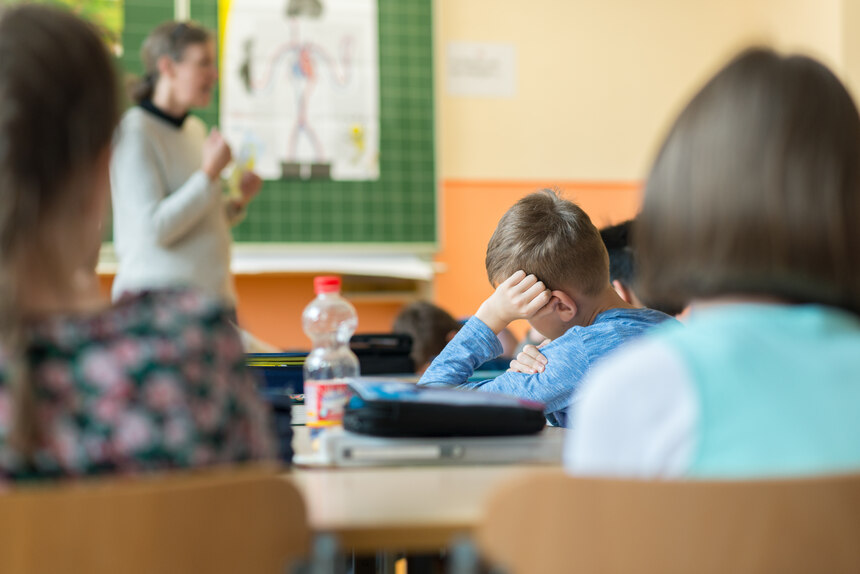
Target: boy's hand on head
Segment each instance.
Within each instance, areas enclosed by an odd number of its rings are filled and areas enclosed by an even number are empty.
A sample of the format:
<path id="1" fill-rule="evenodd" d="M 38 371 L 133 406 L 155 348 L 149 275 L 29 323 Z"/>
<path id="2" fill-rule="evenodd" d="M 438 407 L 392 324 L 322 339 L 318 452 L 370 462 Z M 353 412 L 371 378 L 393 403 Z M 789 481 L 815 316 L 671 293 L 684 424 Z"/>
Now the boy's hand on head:
<path id="1" fill-rule="evenodd" d="M 544 371 L 548 360 L 539 350 L 549 343 L 551 339 L 545 339 L 539 346 L 531 345 L 526 345 L 523 349 L 511 363 L 508 372 L 515 372 L 527 374 L 534 374 Z"/>
<path id="2" fill-rule="evenodd" d="M 493 294 L 480 306 L 475 316 L 485 323 L 495 334 L 499 333 L 513 320 L 531 318 L 547 305 L 551 299 L 551 292 L 533 275 L 527 275 L 522 271 L 517 271 L 498 286 Z"/>

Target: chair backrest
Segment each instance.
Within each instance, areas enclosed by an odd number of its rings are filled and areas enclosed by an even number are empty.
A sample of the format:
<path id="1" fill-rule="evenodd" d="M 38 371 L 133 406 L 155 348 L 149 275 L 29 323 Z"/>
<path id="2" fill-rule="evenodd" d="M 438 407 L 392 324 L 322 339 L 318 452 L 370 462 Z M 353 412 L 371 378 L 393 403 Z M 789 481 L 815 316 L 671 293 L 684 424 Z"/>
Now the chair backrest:
<path id="1" fill-rule="evenodd" d="M 291 559 L 307 555 L 310 539 L 303 500 L 294 486 L 279 475 L 274 464 L 248 467 L 127 478 L 123 477 L 61 485 L 16 487 L 0 496 L 0 572 L 7 574 L 77 573 L 98 574 L 162 574 L 200 572 L 211 574 L 229 573 L 268 574 L 282 573 Z"/>
<path id="2" fill-rule="evenodd" d="M 860 474 L 803 479 L 724 482 L 641 481 L 573 478 L 554 470 L 530 475 L 501 486 L 493 495 L 476 537 L 480 549 L 489 562 L 503 566 L 510 574 L 533 572 L 638 573 L 725 573 L 860 572 Z"/>

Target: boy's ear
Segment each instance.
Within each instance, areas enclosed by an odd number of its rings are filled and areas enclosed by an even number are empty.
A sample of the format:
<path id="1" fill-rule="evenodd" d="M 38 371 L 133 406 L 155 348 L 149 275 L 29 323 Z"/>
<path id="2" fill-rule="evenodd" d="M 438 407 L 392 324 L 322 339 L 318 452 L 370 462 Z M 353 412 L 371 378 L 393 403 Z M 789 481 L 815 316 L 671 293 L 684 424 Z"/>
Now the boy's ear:
<path id="1" fill-rule="evenodd" d="M 553 302 L 555 312 L 563 322 L 569 322 L 576 316 L 578 309 L 576 302 L 566 293 L 560 290 L 556 290 L 551 292 L 554 301 Z"/>
<path id="2" fill-rule="evenodd" d="M 447 343 L 451 341 L 456 335 L 458 332 L 458 330 L 452 330 L 447 333 L 445 338 L 446 342 Z"/>

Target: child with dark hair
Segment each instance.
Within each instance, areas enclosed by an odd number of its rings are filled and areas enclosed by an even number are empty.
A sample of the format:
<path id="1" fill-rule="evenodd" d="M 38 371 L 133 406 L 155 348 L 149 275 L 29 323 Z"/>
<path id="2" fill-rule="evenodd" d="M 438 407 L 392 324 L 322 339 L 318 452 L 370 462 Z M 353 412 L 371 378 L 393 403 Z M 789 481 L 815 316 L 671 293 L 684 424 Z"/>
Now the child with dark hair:
<path id="1" fill-rule="evenodd" d="M 149 471 L 219 464 L 269 457 L 273 452 L 267 415 L 245 366 L 237 331 L 228 323 L 229 311 L 215 301 L 187 291 L 146 292 L 131 296 L 112 306 L 101 298 L 94 263 L 101 240 L 101 225 L 108 207 L 111 146 L 121 104 L 112 59 L 93 27 L 68 12 L 34 3 L 0 10 L 0 284 L 0 481 Z"/>
<path id="2" fill-rule="evenodd" d="M 461 326 L 459 322 L 443 309 L 431 303 L 423 301 L 418 301 L 404 307 L 395 319 L 392 329 L 394 333 L 408 334 L 412 340 L 412 349 L 410 357 L 413 361 L 416 374 L 422 374 L 426 370 L 430 363 L 443 349 L 459 330 Z"/>
<path id="3" fill-rule="evenodd" d="M 628 220 L 621 223 L 600 229 L 600 234 L 608 252 L 610 264 L 610 279 L 613 287 L 625 301 L 639 307 L 645 306 L 635 289 L 637 277 L 637 270 L 633 235 L 635 220 Z M 676 305 L 649 305 L 650 307 L 674 316 L 681 313 L 683 306 Z"/>
<path id="4" fill-rule="evenodd" d="M 716 74 L 682 110 L 661 148 L 649 176 L 635 237 L 640 266 L 638 286 L 644 299 L 677 306 L 692 300 L 687 328 L 660 327 L 595 369 L 589 376 L 575 405 L 574 431 L 567 447 L 566 465 L 576 474 L 739 478 L 857 471 L 860 467 L 860 361 L 860 265 L 856 264 L 860 246 L 860 116 L 847 90 L 829 69 L 806 56 L 780 56 L 769 50 L 756 49 L 745 52 Z"/>
<path id="5" fill-rule="evenodd" d="M 606 227 L 600 230 L 600 234 L 608 253 L 610 265 L 610 280 L 614 288 L 626 302 L 639 307 L 643 306 L 640 300 L 633 290 L 633 285 L 635 277 L 635 266 L 633 250 L 630 240 L 633 221 L 628 220 L 619 224 Z"/>
<path id="6" fill-rule="evenodd" d="M 420 385 L 457 385 L 464 388 L 505 393 L 544 403 L 546 416 L 551 424 L 567 426 L 570 398 L 593 363 L 623 343 L 669 317 L 657 311 L 637 308 L 623 301 L 610 286 L 608 256 L 597 230 L 581 208 L 549 189 L 522 198 L 502 217 L 489 243 L 486 258 L 488 277 L 496 289 L 430 366 L 420 381 Z M 502 348 L 496 335 L 515 319 L 524 319 L 553 341 L 542 349 L 549 360 L 545 370 L 534 373 L 507 372 L 495 379 L 473 383 L 466 382 L 476 367 L 501 354 Z"/>

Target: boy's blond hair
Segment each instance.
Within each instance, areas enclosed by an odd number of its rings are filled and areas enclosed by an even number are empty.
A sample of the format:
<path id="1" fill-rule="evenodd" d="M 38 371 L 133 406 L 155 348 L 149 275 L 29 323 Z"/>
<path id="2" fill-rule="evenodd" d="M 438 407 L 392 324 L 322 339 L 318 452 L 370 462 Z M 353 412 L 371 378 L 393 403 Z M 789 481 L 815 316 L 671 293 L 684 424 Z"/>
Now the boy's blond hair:
<path id="1" fill-rule="evenodd" d="M 533 274 L 551 290 L 575 290 L 586 295 L 597 295 L 610 284 L 608 254 L 598 231 L 584 211 L 574 203 L 560 197 L 556 190 L 543 189 L 521 199 L 504 214 L 489 242 L 486 257 L 486 268 L 490 282 L 496 286 L 518 270 Z"/>

